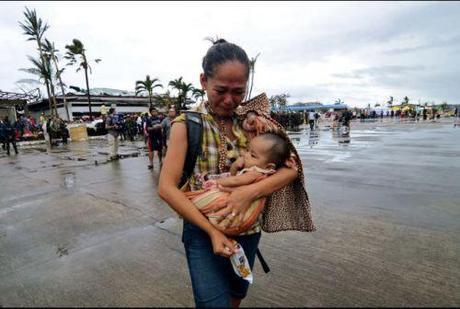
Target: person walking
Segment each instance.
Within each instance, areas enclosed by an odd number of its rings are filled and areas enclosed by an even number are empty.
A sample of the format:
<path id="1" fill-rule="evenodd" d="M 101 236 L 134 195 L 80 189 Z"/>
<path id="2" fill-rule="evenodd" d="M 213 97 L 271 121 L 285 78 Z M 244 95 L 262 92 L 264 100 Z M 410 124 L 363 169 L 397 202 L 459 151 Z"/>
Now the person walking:
<path id="1" fill-rule="evenodd" d="M 106 128 L 108 132 L 108 136 L 109 142 L 111 146 L 111 154 L 110 159 L 114 160 L 119 159 L 118 151 L 119 143 L 119 131 L 118 118 L 115 112 L 115 108 L 111 107 L 106 118 Z"/>
<path id="2" fill-rule="evenodd" d="M 315 112 L 314 115 L 314 122 L 315 124 L 314 126 L 317 130 L 319 127 L 319 121 L 321 117 L 319 113 L 317 112 Z"/>
<path id="3" fill-rule="evenodd" d="M 148 138 L 148 144 L 147 142 L 148 147 L 149 155 L 148 153 L 149 158 L 149 162 L 148 169 L 153 169 L 154 165 L 153 164 L 154 154 L 155 150 L 157 153 L 160 165 L 162 164 L 162 129 L 161 120 L 158 115 L 158 111 L 153 107 L 149 107 L 150 117 L 147 117 L 144 125 L 144 129 Z"/>
<path id="4" fill-rule="evenodd" d="M 163 119 L 161 123 L 162 129 L 163 150 L 163 157 L 164 155 L 165 157 L 168 146 L 170 133 L 171 123 L 174 119 L 176 116 L 176 111 L 173 107 L 168 110 L 168 116 Z"/>
<path id="5" fill-rule="evenodd" d="M 189 150 L 187 130 L 186 113 L 183 113 L 172 122 L 169 145 L 160 175 L 158 194 L 183 218 L 182 240 L 184 245 L 189 273 L 191 278 L 195 307 L 238 307 L 247 294 L 249 283 L 234 273 L 229 257 L 236 251 L 233 241 L 207 219 L 178 187 Z M 188 179 L 186 187 L 193 191 L 200 189 L 200 177 L 203 173 L 216 174 L 228 172 L 233 161 L 247 149 L 248 141 L 243 132 L 242 126 L 235 113 L 246 94 L 250 67 L 250 63 L 246 52 L 238 45 L 219 39 L 210 47 L 202 61 L 203 73 L 200 74 L 200 84 L 207 94 L 208 101 L 204 103 L 203 112 L 198 114 L 202 123 L 201 152 L 196 161 L 192 175 Z M 231 192 L 223 211 L 231 215 L 231 223 L 237 226 L 254 199 L 265 196 L 286 192 L 288 185 L 299 178 L 302 172 L 300 159 L 296 156 L 297 171 L 295 166 L 279 168 L 273 175 L 258 182 L 232 189 L 223 187 L 222 189 Z M 294 230 L 311 230 L 310 217 L 301 215 L 300 203 L 293 201 L 286 203 L 278 196 L 271 201 L 277 201 L 277 206 L 269 203 L 265 206 L 266 214 L 272 211 L 277 212 L 272 217 L 277 218 L 278 228 L 266 229 L 267 220 L 259 220 L 244 233 L 233 237 L 243 248 L 252 269 L 261 234 L 261 228 L 272 232 L 289 229 Z M 300 184 L 296 190 L 288 191 L 291 196 L 305 188 Z M 297 207 L 298 213 L 287 211 L 286 207 Z M 277 191 L 285 186 L 285 190 Z"/>
<path id="6" fill-rule="evenodd" d="M 5 150 L 6 150 L 6 126 L 4 124 L 4 120 L 0 118 L 0 142 L 2 145 L 2 149 Z"/>
<path id="7" fill-rule="evenodd" d="M 309 111 L 308 115 L 308 119 L 310 128 L 310 130 L 314 130 L 315 122 L 315 113 L 313 111 Z"/>
<path id="8" fill-rule="evenodd" d="M 4 144 L 8 155 L 10 155 L 10 143 L 12 144 L 16 155 L 18 152 L 16 142 L 16 130 L 11 124 L 7 115 L 6 117 L 5 115 L 3 123 L 0 125 L 2 126 L 1 131 L 3 131 L 4 140 Z"/>
<path id="9" fill-rule="evenodd" d="M 140 114 L 139 115 L 138 114 L 136 119 L 137 129 L 137 133 L 138 135 L 142 135 L 143 137 L 143 120 L 141 116 L 141 114 Z"/>

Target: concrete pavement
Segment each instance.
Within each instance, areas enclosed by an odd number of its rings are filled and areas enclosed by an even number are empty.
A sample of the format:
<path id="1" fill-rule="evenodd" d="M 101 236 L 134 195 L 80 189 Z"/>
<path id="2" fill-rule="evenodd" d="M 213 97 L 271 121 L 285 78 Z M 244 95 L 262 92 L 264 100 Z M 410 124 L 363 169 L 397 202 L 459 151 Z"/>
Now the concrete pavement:
<path id="1" fill-rule="evenodd" d="M 343 143 L 324 128 L 314 132 L 304 129 L 291 135 L 302 157 L 315 221 L 319 231 L 312 233 L 288 232 L 263 234 L 260 247 L 272 271 L 266 275 L 256 260 L 254 282 L 243 305 L 252 307 L 345 306 L 460 306 L 460 300 L 460 189 L 460 130 L 445 122 L 431 123 L 377 123 L 353 123 L 350 142 Z M 0 152 L 0 306 L 123 306 L 186 307 L 193 306 L 191 286 L 180 236 L 181 224 L 177 216 L 156 194 L 158 179 L 158 162 L 153 171 L 149 171 L 143 143 L 127 143 L 119 149 L 128 156 L 118 161 L 108 161 L 102 153 L 107 150 L 106 140 L 70 143 L 50 149 L 44 145 L 22 146 L 18 156 L 9 157 Z"/>

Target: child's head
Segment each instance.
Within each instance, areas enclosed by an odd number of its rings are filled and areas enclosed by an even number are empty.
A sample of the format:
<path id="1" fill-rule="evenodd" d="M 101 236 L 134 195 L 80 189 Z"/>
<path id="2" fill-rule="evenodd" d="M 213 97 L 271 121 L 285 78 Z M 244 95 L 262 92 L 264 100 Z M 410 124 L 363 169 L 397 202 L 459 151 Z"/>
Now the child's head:
<path id="1" fill-rule="evenodd" d="M 283 165 L 286 160 L 290 158 L 290 151 L 288 143 L 285 139 L 278 135 L 273 133 L 264 133 L 253 138 L 250 143 L 247 151 L 244 156 L 244 167 L 247 168 L 254 166 L 266 169 L 277 169 Z"/>

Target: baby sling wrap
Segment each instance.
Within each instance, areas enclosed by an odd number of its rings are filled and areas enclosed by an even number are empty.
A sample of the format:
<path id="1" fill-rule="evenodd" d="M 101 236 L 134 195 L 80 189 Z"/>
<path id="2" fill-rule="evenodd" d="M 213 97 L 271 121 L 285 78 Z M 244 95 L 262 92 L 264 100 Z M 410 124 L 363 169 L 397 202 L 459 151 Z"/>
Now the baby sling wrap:
<path id="1" fill-rule="evenodd" d="M 226 205 L 230 193 L 221 191 L 217 188 L 213 188 L 208 190 L 203 189 L 194 191 L 185 192 L 185 194 L 206 217 L 212 222 L 217 224 L 217 217 L 213 214 L 220 209 L 222 205 Z M 238 235 L 247 230 L 254 224 L 265 205 L 266 197 L 262 197 L 253 201 L 245 213 L 242 223 L 239 227 L 229 227 L 224 229 L 223 233 L 227 235 L 234 236 Z M 267 177 L 269 175 L 262 175 L 256 178 L 255 182 L 259 181 Z"/>

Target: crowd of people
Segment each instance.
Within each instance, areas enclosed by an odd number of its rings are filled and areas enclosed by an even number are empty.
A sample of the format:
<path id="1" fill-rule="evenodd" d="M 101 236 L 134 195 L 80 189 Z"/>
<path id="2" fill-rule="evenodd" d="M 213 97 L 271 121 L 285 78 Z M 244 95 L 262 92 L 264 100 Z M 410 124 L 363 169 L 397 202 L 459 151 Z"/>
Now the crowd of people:
<path id="1" fill-rule="evenodd" d="M 286 128 L 297 129 L 300 125 L 305 124 L 309 126 L 310 130 L 314 130 L 318 128 L 322 120 L 331 120 L 331 129 L 339 129 L 344 127 L 349 129 L 350 127 L 351 120 L 355 119 L 361 122 L 388 119 L 415 121 L 433 121 L 441 118 L 442 115 L 451 115 L 448 113 L 442 113 L 435 108 L 426 108 L 416 111 L 412 109 L 404 110 L 392 110 L 382 111 L 384 110 L 352 109 L 338 110 L 323 112 L 325 111 L 299 111 L 295 112 L 289 111 L 280 111 L 271 113 L 271 117 L 277 121 Z M 454 115 L 458 114 L 457 108 L 455 110 Z"/>
<path id="2" fill-rule="evenodd" d="M 10 155 L 10 143 L 13 147 L 16 154 L 18 153 L 16 142 L 40 139 L 44 139 L 52 145 L 54 140 L 61 139 L 63 143 L 66 143 L 69 136 L 65 121 L 56 116 L 46 116 L 43 112 L 37 121 L 32 115 L 26 116 L 22 114 L 18 115 L 17 120 L 11 122 L 8 116 L 6 116 L 0 120 L 0 141 L 2 144 L 2 149 L 7 151 L 7 154 Z"/>
<path id="3" fill-rule="evenodd" d="M 112 107 L 108 111 L 108 115 L 103 115 L 103 121 L 102 123 L 103 129 L 107 131 L 111 147 L 111 159 L 117 159 L 121 156 L 118 153 L 119 141 L 128 139 L 131 141 L 142 138 L 147 146 L 149 155 L 149 160 L 148 169 L 154 169 L 154 162 L 155 153 L 160 165 L 168 147 L 170 129 L 172 120 L 176 117 L 176 111 L 173 107 L 169 109 L 167 115 L 162 114 L 154 107 L 150 107 L 148 113 L 140 114 L 133 113 L 124 115 L 120 113 L 116 113 L 116 108 Z"/>

